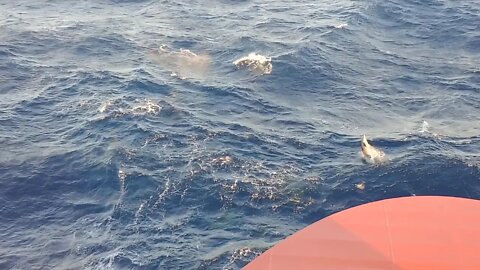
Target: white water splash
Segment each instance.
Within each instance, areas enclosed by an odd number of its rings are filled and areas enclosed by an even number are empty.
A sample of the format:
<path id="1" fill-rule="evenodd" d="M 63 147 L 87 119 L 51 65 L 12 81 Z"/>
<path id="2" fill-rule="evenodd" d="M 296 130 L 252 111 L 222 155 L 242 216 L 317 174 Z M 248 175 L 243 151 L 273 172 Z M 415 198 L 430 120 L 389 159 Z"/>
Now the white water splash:
<path id="1" fill-rule="evenodd" d="M 184 80 L 188 78 L 202 78 L 208 75 L 211 63 L 211 57 L 207 54 L 198 54 L 186 49 L 179 49 L 178 51 L 172 50 L 168 45 L 161 45 L 159 49 L 151 53 L 151 57 L 154 62 L 171 71 L 171 76 Z"/>
<path id="2" fill-rule="evenodd" d="M 421 128 L 419 132 L 422 133 L 428 133 L 429 131 L 429 123 L 427 121 L 423 121 Z"/>
<path id="3" fill-rule="evenodd" d="M 252 71 L 254 71 L 263 74 L 271 74 L 273 66 L 272 65 L 271 61 L 271 57 L 266 57 L 262 55 L 253 52 L 248 55 L 248 56 L 240 58 L 234 61 L 233 64 L 238 68 L 248 68 Z"/>
<path id="4" fill-rule="evenodd" d="M 334 28 L 341 29 L 346 28 L 348 25 L 348 23 L 340 23 L 342 24 L 335 25 Z"/>
<path id="5" fill-rule="evenodd" d="M 133 107 L 131 111 L 133 115 L 139 115 L 152 114 L 156 115 L 157 114 L 161 111 L 162 107 L 148 99 L 138 105 Z"/>
<path id="6" fill-rule="evenodd" d="M 101 113 L 107 112 L 105 111 L 113 104 L 109 101 L 104 101 L 106 102 L 103 102 L 100 106 L 98 110 Z"/>
<path id="7" fill-rule="evenodd" d="M 123 199 L 123 197 L 126 191 L 126 186 L 125 182 L 127 177 L 127 173 L 124 171 L 120 169 L 118 172 L 117 176 L 120 183 L 120 196 L 118 199 L 117 205 L 120 205 Z"/>
<path id="8" fill-rule="evenodd" d="M 120 117 L 128 115 L 138 116 L 153 115 L 158 115 L 161 111 L 163 107 L 159 104 L 149 99 L 139 100 L 135 100 L 134 104 L 130 104 L 121 99 L 115 99 L 106 101 L 101 104 L 98 110 L 102 115 L 103 113 L 102 119 L 109 117 Z"/>

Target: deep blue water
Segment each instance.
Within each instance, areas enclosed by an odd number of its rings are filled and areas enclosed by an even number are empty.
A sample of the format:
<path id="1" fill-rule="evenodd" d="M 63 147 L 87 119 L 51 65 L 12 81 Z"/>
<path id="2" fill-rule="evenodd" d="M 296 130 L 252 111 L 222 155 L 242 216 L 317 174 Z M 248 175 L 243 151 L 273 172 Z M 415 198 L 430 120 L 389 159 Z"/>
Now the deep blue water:
<path id="1" fill-rule="evenodd" d="M 330 214 L 378 199 L 417 195 L 448 195 L 480 199 L 480 2 L 473 0 L 292 1 L 274 0 L 55 1 L 2 0 L 0 6 L 0 269 L 238 269 L 286 236 Z M 181 78 L 170 75 L 182 68 L 171 59 L 157 59 L 154 54 L 162 44 L 174 50 L 186 49 L 209 58 L 212 64 L 199 75 L 186 67 Z M 252 52 L 272 57 L 273 73 L 265 76 L 236 68 L 231 62 Z M 365 134 L 388 154 L 389 164 L 378 166 L 363 163 L 359 155 L 361 135 Z M 364 191 L 354 186 L 364 181 Z"/>

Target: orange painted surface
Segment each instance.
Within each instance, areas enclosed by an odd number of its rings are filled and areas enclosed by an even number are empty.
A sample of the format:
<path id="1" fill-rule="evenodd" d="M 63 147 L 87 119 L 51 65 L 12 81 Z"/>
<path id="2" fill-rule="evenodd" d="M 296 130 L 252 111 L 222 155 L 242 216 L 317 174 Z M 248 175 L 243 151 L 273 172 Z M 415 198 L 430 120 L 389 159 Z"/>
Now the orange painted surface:
<path id="1" fill-rule="evenodd" d="M 480 201 L 476 200 L 448 197 L 420 196 L 391 199 L 371 203 L 349 209 L 327 217 L 290 236 L 262 254 L 244 268 L 244 270 L 327 270 L 333 269 L 352 270 L 374 269 L 419 270 L 480 270 Z"/>

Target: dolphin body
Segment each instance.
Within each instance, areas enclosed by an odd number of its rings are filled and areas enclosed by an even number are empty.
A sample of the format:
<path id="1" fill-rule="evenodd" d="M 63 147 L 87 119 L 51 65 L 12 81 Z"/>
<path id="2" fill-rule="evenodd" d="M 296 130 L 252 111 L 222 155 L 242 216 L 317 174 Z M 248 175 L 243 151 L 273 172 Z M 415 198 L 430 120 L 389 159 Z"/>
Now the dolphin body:
<path id="1" fill-rule="evenodd" d="M 366 161 L 370 163 L 377 164 L 383 163 L 387 161 L 385 154 L 382 150 L 376 148 L 369 143 L 365 135 L 364 134 L 361 142 L 362 158 Z"/>

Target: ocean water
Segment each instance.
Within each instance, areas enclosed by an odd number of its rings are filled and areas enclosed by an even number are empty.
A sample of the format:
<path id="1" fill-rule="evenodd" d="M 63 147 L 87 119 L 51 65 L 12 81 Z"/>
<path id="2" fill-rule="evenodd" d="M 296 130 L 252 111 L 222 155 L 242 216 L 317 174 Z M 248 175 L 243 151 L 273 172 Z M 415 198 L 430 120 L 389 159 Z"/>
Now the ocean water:
<path id="1" fill-rule="evenodd" d="M 0 269 L 240 269 L 259 254 L 292 233 L 328 215 L 363 203 L 400 196 L 445 195 L 480 199 L 480 2 L 473 0 L 356 0 L 297 1 L 269 0 L 57 1 L 0 0 Z M 365 164 L 360 157 L 360 141 L 363 134 L 386 153 L 390 162 L 380 165 Z M 234 66 L 233 62 L 254 52 L 271 60 L 271 72 Z M 366 187 L 362 190 L 356 187 L 360 182 Z"/>

